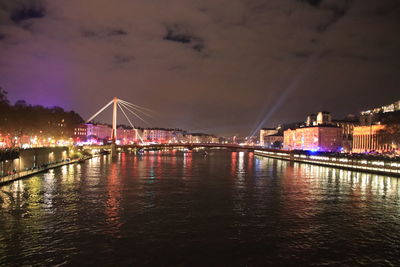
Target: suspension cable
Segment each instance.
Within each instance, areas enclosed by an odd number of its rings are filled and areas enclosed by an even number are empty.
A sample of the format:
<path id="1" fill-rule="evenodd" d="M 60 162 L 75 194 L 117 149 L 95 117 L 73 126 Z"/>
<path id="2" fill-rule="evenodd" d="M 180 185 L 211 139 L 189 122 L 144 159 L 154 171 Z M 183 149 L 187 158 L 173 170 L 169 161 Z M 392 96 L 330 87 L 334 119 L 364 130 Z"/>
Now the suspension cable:
<path id="1" fill-rule="evenodd" d="M 136 132 L 142 144 L 144 144 L 144 142 L 138 131 L 136 130 L 133 124 L 123 109 L 120 104 L 121 103 L 117 103 L 118 106 L 128 121 L 133 129 L 137 131 Z"/>

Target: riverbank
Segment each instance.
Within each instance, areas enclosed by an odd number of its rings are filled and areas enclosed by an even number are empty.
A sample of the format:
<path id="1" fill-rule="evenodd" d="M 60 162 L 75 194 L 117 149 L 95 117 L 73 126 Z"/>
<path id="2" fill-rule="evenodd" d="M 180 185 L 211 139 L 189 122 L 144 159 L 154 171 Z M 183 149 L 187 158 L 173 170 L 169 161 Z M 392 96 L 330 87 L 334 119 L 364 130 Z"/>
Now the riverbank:
<path id="1" fill-rule="evenodd" d="M 81 158 L 73 160 L 66 161 L 59 163 L 54 164 L 50 164 L 45 167 L 43 167 L 35 169 L 30 170 L 22 171 L 9 175 L 2 177 L 0 177 L 0 186 L 14 181 L 32 176 L 41 173 L 45 172 L 49 170 L 61 167 L 65 165 L 67 165 L 81 162 L 89 159 L 93 157 L 88 157 L 86 158 Z"/>
<path id="2" fill-rule="evenodd" d="M 362 172 L 373 173 L 385 175 L 396 176 L 400 177 L 400 162 L 378 160 L 356 159 L 348 157 L 327 156 L 327 155 L 322 156 L 320 155 L 309 155 L 297 153 L 293 151 L 281 151 L 277 152 L 271 151 L 255 150 L 253 154 L 260 156 L 279 159 L 302 163 L 312 164 L 317 165 L 350 170 Z"/>

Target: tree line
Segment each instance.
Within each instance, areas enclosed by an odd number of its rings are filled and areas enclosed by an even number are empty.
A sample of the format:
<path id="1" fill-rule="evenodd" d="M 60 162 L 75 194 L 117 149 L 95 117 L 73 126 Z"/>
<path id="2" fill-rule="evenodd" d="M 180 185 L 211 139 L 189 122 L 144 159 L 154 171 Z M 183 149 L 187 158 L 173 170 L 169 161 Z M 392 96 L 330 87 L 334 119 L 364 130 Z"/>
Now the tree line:
<path id="1" fill-rule="evenodd" d="M 62 108 L 57 106 L 51 107 L 46 107 L 39 105 L 30 105 L 24 100 L 17 100 L 13 106 L 7 98 L 7 93 L 4 89 L 0 88 L 0 134 L 8 134 L 19 137 L 26 135 L 31 136 L 62 138 L 68 138 L 72 135 L 75 126 L 83 122 L 83 120 L 80 115 L 73 111 L 66 111 Z"/>

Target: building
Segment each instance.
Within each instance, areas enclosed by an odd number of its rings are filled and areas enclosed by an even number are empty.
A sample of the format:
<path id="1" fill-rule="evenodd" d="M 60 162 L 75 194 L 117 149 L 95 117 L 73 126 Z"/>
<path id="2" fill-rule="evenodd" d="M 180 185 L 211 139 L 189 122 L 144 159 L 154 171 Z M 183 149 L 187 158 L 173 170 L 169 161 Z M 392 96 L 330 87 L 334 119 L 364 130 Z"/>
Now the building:
<path id="1" fill-rule="evenodd" d="M 279 133 L 276 134 L 264 136 L 263 141 L 263 146 L 267 148 L 277 149 L 281 149 L 283 145 L 284 139 L 284 138 L 283 134 Z"/>
<path id="2" fill-rule="evenodd" d="M 208 134 L 200 133 L 188 133 L 186 136 L 186 141 L 189 143 L 218 143 L 219 141 L 219 140 L 216 136 Z"/>
<path id="3" fill-rule="evenodd" d="M 332 118 L 330 112 L 324 111 L 320 111 L 322 112 L 318 112 L 316 122 L 317 125 L 327 125 L 331 124 L 332 120 Z"/>
<path id="4" fill-rule="evenodd" d="M 73 136 L 71 137 L 75 140 L 73 141 L 86 141 L 87 137 L 87 125 L 85 124 L 80 124 L 74 128 Z"/>
<path id="5" fill-rule="evenodd" d="M 148 142 L 164 143 L 168 143 L 176 137 L 179 138 L 179 134 L 176 133 L 181 130 L 176 129 L 158 128 L 157 128 L 146 128 L 142 130 L 142 137 L 143 141 Z"/>
<path id="6" fill-rule="evenodd" d="M 342 150 L 342 131 L 341 127 L 330 125 L 322 125 L 318 126 L 311 126 L 298 128 L 293 130 L 289 129 L 284 132 L 284 149 L 293 150 L 303 150 L 318 151 L 333 152 L 337 152 Z"/>
<path id="7" fill-rule="evenodd" d="M 341 120 L 332 120 L 332 125 L 334 125 L 342 128 L 343 149 L 344 152 L 348 152 L 352 151 L 353 137 L 354 126 L 355 127 L 359 125 L 359 123 L 358 119 L 356 116 L 349 114 L 351 115 L 347 115 L 345 119 Z"/>
<path id="8" fill-rule="evenodd" d="M 92 124 L 88 123 L 86 124 L 87 130 L 87 137 L 94 137 L 100 140 L 108 139 L 111 138 L 112 127 L 110 125 L 102 124 Z"/>
<path id="9" fill-rule="evenodd" d="M 318 151 L 335 152 L 343 150 L 343 126 L 333 122 L 330 112 L 325 111 L 321 111 L 316 114 L 312 114 L 308 115 L 305 125 L 292 129 L 287 129 L 283 135 L 283 148 L 289 150 L 305 150 Z"/>
<path id="10" fill-rule="evenodd" d="M 186 142 L 201 143 L 218 143 L 218 138 L 212 135 L 200 133 L 187 134 L 187 132 L 180 129 L 154 128 L 141 128 L 135 129 L 129 126 L 119 125 L 117 128 L 116 139 L 117 144 L 126 145 L 142 142 L 151 142 L 163 144 L 170 143 L 182 143 Z M 105 140 L 109 140 L 111 137 L 112 127 L 104 124 L 94 124 L 88 123 L 79 125 L 74 128 L 73 136 L 74 143 L 81 143 L 102 144 Z"/>
<path id="11" fill-rule="evenodd" d="M 390 117 L 390 113 L 400 113 L 400 100 L 385 106 L 374 108 L 370 110 L 366 110 L 361 112 L 360 117 L 360 124 L 361 126 L 365 126 L 373 124 L 378 124 L 383 120 L 388 117 Z"/>
<path id="12" fill-rule="evenodd" d="M 282 128 L 283 127 L 279 126 L 276 128 L 263 128 L 260 130 L 259 145 L 268 148 L 281 148 L 283 144 L 284 140 Z"/>
<path id="13" fill-rule="evenodd" d="M 312 126 L 316 125 L 317 118 L 317 114 L 310 114 L 307 116 L 306 125 L 307 126 Z"/>
<path id="14" fill-rule="evenodd" d="M 306 125 L 307 126 L 327 125 L 331 124 L 332 120 L 330 112 L 325 111 L 321 111 L 317 113 L 319 114 L 311 114 L 307 116 Z"/>
<path id="15" fill-rule="evenodd" d="M 400 100 L 397 101 L 391 104 L 385 106 L 374 108 L 370 110 L 366 110 L 361 112 L 362 115 L 366 114 L 381 113 L 386 113 L 391 112 L 400 111 Z"/>
<path id="16" fill-rule="evenodd" d="M 185 142 L 185 136 L 186 132 L 180 129 L 174 129 L 173 133 L 172 134 L 172 138 L 168 141 L 171 143 L 181 143 Z"/>
<path id="17" fill-rule="evenodd" d="M 137 129 L 133 129 L 132 127 L 122 126 L 118 126 L 117 129 L 117 143 L 121 145 L 126 145 L 133 144 L 138 142 Z"/>
<path id="18" fill-rule="evenodd" d="M 275 135 L 279 133 L 278 129 L 274 128 L 262 128 L 261 130 L 260 128 L 259 143 L 262 146 L 266 146 L 266 144 L 269 144 L 269 141 L 267 141 L 264 139 L 268 136 Z"/>
<path id="19" fill-rule="evenodd" d="M 9 134 L 1 134 L 0 132 L 0 148 L 5 148 L 12 147 L 12 142 L 11 138 L 12 139 Z"/>
<path id="20" fill-rule="evenodd" d="M 103 124 L 97 124 L 88 123 L 84 124 L 81 124 L 75 127 L 74 130 L 73 135 L 72 137 L 75 143 L 86 142 L 101 142 L 105 139 L 109 139 L 110 138 L 112 129 L 111 126 Z"/>
<path id="21" fill-rule="evenodd" d="M 374 124 L 376 125 L 364 126 L 358 126 L 354 128 L 353 139 L 353 152 L 357 153 L 380 152 L 378 153 L 387 152 L 393 152 L 398 150 L 398 144 L 389 138 L 395 134 L 390 133 L 389 126 L 385 125 Z"/>
<path id="22" fill-rule="evenodd" d="M 370 110 L 362 111 L 360 115 L 359 126 L 354 128 L 353 139 L 353 152 L 357 153 L 380 152 L 391 152 L 398 151 L 398 147 L 400 126 L 400 101 L 395 102 L 385 106 L 374 108 Z"/>

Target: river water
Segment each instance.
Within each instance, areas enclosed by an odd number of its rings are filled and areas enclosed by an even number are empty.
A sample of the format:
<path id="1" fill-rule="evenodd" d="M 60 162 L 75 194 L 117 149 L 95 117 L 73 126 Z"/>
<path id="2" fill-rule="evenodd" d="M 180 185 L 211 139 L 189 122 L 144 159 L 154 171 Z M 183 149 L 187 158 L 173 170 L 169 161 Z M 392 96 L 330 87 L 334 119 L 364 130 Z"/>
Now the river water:
<path id="1" fill-rule="evenodd" d="M 345 265 L 400 266 L 400 184 L 398 178 L 379 176 L 259 157 L 252 153 L 213 150 L 206 156 L 201 152 L 163 151 L 146 153 L 140 157 L 127 153 L 120 154 L 116 160 L 106 156 L 92 159 L 82 164 L 70 165 L 0 187 L 0 265 L 11 266 L 35 265 L 124 266 L 253 266 Z"/>

